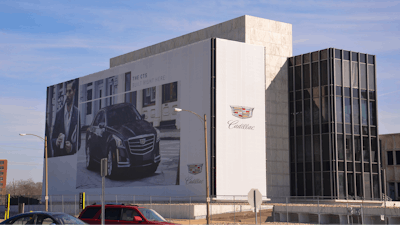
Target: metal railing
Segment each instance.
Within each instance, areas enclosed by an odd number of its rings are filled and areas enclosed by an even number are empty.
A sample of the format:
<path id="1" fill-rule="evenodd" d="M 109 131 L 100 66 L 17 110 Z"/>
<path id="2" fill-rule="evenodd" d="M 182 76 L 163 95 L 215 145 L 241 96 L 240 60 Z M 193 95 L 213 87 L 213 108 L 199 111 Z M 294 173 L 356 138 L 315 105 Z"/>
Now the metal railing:
<path id="1" fill-rule="evenodd" d="M 263 201 L 257 213 L 258 223 L 278 222 L 305 223 L 360 223 L 369 224 L 389 222 L 396 223 L 397 219 L 400 221 L 400 202 L 356 200 L 351 201 L 330 199 L 322 197 L 305 198 L 303 197 L 274 197 L 268 198 L 264 196 Z M 106 204 L 123 204 L 127 205 L 131 204 L 153 209 L 169 221 L 177 223 L 187 223 L 192 224 L 205 223 L 206 213 L 206 200 L 205 196 L 193 196 L 185 197 L 163 196 L 123 195 L 105 195 Z M 215 224 L 240 223 L 255 224 L 255 214 L 252 209 L 247 200 L 247 196 L 215 196 L 211 198 L 210 207 L 211 223 Z M 49 211 L 56 212 L 63 212 L 71 215 L 78 216 L 80 212 L 79 205 L 79 195 L 53 195 L 49 197 Z M 45 211 L 44 196 L 11 196 L 10 216 L 18 214 L 18 203 L 25 203 L 24 211 Z M 85 205 L 101 204 L 101 195 L 95 195 L 86 193 Z M 0 210 L 0 219 L 4 218 L 4 210 Z M 4 205 L 0 200 L 0 209 L 4 209 Z M 5 196 L 0 196 L 1 201 L 5 199 Z"/>

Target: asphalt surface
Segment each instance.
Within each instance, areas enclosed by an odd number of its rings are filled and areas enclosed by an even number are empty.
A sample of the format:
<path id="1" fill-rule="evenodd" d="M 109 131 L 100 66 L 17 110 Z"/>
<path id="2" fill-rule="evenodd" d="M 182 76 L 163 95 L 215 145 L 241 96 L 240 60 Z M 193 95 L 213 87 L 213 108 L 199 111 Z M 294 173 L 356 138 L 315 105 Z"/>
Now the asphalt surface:
<path id="1" fill-rule="evenodd" d="M 180 140 L 160 140 L 160 146 L 161 162 L 154 174 L 144 176 L 143 173 L 137 173 L 128 169 L 124 171 L 122 175 L 118 179 L 112 180 L 106 177 L 105 180 L 105 187 L 109 188 L 112 187 L 126 187 L 143 186 L 166 185 L 175 185 L 176 183 L 178 172 L 178 167 L 180 147 Z M 76 187 L 77 189 L 88 188 L 101 188 L 100 165 L 96 165 L 93 170 L 88 170 L 86 167 L 86 157 L 84 149 L 86 140 L 82 139 L 81 148 L 77 154 L 77 172 Z"/>

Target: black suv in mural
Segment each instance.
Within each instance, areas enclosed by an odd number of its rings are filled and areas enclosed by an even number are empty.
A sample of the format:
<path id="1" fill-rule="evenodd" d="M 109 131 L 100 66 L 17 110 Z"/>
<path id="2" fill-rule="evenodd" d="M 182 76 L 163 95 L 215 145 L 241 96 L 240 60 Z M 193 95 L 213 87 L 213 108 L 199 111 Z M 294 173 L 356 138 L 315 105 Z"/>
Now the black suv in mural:
<path id="1" fill-rule="evenodd" d="M 99 163 L 102 158 L 107 158 L 107 173 L 109 177 L 114 178 L 119 174 L 122 169 L 127 168 L 133 169 L 144 168 L 146 173 L 152 174 L 156 171 L 161 159 L 159 148 L 160 136 L 160 132 L 148 122 L 144 120 L 144 115 L 140 115 L 134 106 L 129 103 L 121 103 L 100 109 L 86 132 L 86 168 L 93 169 L 94 162 Z"/>

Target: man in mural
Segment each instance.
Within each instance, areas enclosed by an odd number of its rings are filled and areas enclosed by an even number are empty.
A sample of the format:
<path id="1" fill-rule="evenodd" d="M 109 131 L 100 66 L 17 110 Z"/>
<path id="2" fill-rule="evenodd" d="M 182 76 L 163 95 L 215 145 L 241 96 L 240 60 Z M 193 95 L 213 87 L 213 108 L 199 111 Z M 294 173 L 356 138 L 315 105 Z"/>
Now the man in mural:
<path id="1" fill-rule="evenodd" d="M 77 90 L 77 86 L 76 81 L 68 81 L 66 87 L 66 98 L 65 103 L 56 114 L 51 140 L 52 147 L 53 153 L 53 157 L 76 154 L 75 153 L 79 150 L 81 141 L 79 129 L 80 127 L 80 121 L 78 108 L 74 104 L 75 95 Z"/>

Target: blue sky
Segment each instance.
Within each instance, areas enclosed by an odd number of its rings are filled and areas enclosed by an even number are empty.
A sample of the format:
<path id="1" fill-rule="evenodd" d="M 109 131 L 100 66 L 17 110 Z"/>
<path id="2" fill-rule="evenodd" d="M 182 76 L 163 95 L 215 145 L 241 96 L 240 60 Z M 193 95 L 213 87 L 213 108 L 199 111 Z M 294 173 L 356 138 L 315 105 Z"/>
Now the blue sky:
<path id="1" fill-rule="evenodd" d="M 109 68 L 109 59 L 116 56 L 167 40 L 194 31 L 244 15 L 249 15 L 293 24 L 293 55 L 333 47 L 377 55 L 378 113 L 380 134 L 400 133 L 400 30 L 400 1 L 293 1 L 269 0 L 247 1 L 243 0 L 199 1 L 117 1 L 35 1 L 1 0 L 0 5 L 0 157 L 9 160 L 8 181 L 32 178 L 35 182 L 42 181 L 43 157 L 43 142 L 32 136 L 19 137 L 18 133 L 33 133 L 44 137 L 46 87 L 67 80 L 83 76 Z"/>

